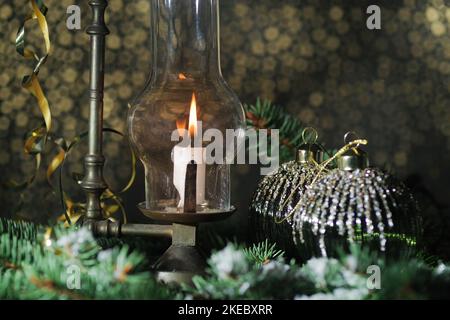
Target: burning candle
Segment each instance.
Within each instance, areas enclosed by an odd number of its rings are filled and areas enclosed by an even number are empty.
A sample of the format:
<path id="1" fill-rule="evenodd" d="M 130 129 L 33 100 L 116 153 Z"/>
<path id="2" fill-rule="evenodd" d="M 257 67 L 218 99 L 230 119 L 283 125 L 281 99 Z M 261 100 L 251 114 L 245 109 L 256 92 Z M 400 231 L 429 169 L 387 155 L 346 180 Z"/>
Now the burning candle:
<path id="1" fill-rule="evenodd" d="M 190 107 L 188 129 L 190 139 L 192 143 L 188 146 L 175 146 L 173 150 L 173 160 L 174 164 L 173 177 L 173 182 L 179 194 L 180 198 L 177 208 L 183 210 L 185 202 L 185 189 L 187 183 L 195 183 L 196 203 L 200 205 L 204 203 L 205 199 L 205 188 L 206 166 L 204 159 L 205 155 L 205 148 L 203 148 L 200 139 L 200 146 L 198 147 L 193 146 L 193 141 L 198 137 L 197 114 L 196 98 L 194 93 L 193 93 Z M 196 177 L 195 181 L 186 181 L 186 173 L 187 165 L 193 161 L 196 165 Z"/>

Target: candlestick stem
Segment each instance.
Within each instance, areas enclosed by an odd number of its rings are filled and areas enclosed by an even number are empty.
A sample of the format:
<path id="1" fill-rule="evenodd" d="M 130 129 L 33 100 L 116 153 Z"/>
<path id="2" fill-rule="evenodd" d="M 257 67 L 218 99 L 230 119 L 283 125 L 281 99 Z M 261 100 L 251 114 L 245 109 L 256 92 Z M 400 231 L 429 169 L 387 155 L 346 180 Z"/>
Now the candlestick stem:
<path id="1" fill-rule="evenodd" d="M 105 37 L 109 32 L 104 19 L 105 10 L 108 4 L 107 0 L 90 0 L 89 4 L 92 10 L 92 22 L 86 31 L 90 36 L 91 49 L 90 74 L 90 100 L 88 154 L 85 157 L 85 176 L 81 184 L 86 194 L 87 199 L 86 208 L 86 218 L 98 220 L 103 218 L 100 202 L 100 196 L 107 187 L 103 177 L 103 168 L 105 160 L 102 151 L 103 108 L 104 74 L 105 42 Z"/>

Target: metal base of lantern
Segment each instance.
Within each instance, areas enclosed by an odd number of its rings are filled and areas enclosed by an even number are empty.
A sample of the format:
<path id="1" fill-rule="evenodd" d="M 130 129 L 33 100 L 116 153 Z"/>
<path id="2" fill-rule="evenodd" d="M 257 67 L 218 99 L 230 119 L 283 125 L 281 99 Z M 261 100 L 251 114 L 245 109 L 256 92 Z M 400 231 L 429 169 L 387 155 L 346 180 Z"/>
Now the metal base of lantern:
<path id="1" fill-rule="evenodd" d="M 166 283 L 190 283 L 193 276 L 203 274 L 206 267 L 206 261 L 204 256 L 196 246 L 172 245 L 166 251 L 157 261 L 153 266 L 156 271 L 157 279 Z"/>
<path id="2" fill-rule="evenodd" d="M 172 213 L 165 211 L 159 211 L 147 209 L 145 203 L 139 203 L 138 207 L 143 214 L 152 219 L 162 222 L 168 222 L 172 223 L 172 244 L 153 266 L 156 271 L 159 280 L 168 283 L 189 283 L 194 275 L 199 275 L 203 274 L 206 266 L 206 260 L 196 245 L 197 231 L 197 224 L 202 223 L 211 222 L 225 219 L 232 215 L 236 210 L 233 205 L 228 211 L 213 210 L 193 213 L 184 213 L 176 212 Z"/>
<path id="3" fill-rule="evenodd" d="M 212 222 L 222 220 L 227 218 L 231 216 L 236 210 L 235 206 L 231 206 L 229 210 L 217 210 L 209 209 L 204 211 L 190 212 L 170 212 L 163 210 L 147 209 L 145 202 L 143 202 L 138 204 L 139 210 L 146 216 L 154 220 L 162 222 L 176 223 L 183 224 L 187 224 L 191 225 L 201 223 Z"/>

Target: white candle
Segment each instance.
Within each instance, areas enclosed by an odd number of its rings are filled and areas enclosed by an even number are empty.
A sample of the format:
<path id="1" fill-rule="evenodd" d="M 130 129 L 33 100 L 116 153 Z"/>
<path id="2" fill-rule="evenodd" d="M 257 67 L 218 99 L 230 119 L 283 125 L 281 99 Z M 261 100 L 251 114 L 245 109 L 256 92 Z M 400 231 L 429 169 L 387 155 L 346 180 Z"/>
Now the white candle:
<path id="1" fill-rule="evenodd" d="M 199 146 L 200 147 L 192 147 L 190 142 L 188 146 L 175 146 L 173 150 L 173 161 L 174 165 L 173 176 L 173 183 L 180 196 L 180 200 L 178 204 L 178 208 L 183 208 L 184 204 L 187 164 L 193 160 L 197 164 L 196 181 L 196 201 L 197 205 L 203 204 L 205 200 L 205 187 L 206 171 L 205 154 L 206 148 L 201 147 L 201 140 Z M 193 93 L 190 107 L 188 129 L 190 139 L 195 139 L 197 136 L 197 110 L 195 94 Z"/>

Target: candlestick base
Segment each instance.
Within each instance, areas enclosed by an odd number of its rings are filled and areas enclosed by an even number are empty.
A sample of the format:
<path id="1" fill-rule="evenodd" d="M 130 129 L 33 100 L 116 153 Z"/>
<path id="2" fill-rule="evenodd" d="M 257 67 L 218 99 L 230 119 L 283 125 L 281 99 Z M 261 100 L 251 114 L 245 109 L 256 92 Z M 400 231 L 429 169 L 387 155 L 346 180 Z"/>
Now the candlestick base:
<path id="1" fill-rule="evenodd" d="M 206 208 L 200 211 L 192 212 L 185 212 L 169 211 L 163 208 L 159 210 L 160 209 L 147 209 L 145 202 L 137 204 L 139 209 L 145 216 L 157 221 L 174 223 L 187 224 L 196 224 L 200 223 L 217 221 L 225 219 L 231 216 L 236 210 L 235 206 L 231 206 L 229 210 L 211 209 Z"/>
<path id="2" fill-rule="evenodd" d="M 207 265 L 205 257 L 201 253 L 196 245 L 197 231 L 197 225 L 200 223 L 211 222 L 225 219 L 232 215 L 236 210 L 235 206 L 231 206 L 230 210 L 225 211 L 221 210 L 203 209 L 195 213 L 161 210 L 147 209 L 145 202 L 138 204 L 139 210 L 148 217 L 154 220 L 172 223 L 172 244 L 153 266 L 157 273 L 158 280 L 168 283 L 189 283 L 194 275 L 202 275 Z"/>
<path id="3" fill-rule="evenodd" d="M 157 279 L 165 283 L 190 283 L 193 276 L 204 274 L 206 266 L 207 266 L 205 257 L 196 246 L 173 245 L 173 243 L 167 250 L 157 261 L 153 266 L 156 271 Z"/>

